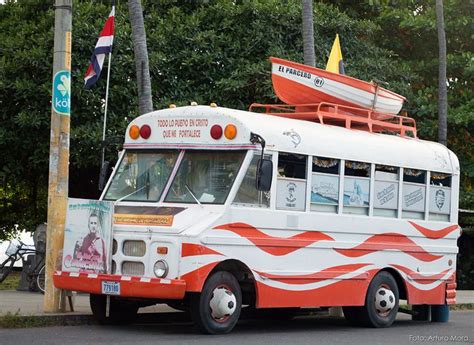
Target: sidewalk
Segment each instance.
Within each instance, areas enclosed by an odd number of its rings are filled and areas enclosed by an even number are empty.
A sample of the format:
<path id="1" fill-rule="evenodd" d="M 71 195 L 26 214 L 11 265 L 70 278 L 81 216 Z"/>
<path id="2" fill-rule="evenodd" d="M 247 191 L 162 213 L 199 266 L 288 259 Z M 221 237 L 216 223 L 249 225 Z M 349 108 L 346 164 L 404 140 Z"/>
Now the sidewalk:
<path id="1" fill-rule="evenodd" d="M 43 294 L 36 292 L 30 292 L 10 290 L 0 290 L 0 316 L 9 313 L 13 314 L 17 313 L 22 316 L 39 315 L 51 315 L 53 314 L 43 312 Z M 70 311 L 68 303 L 66 303 L 66 313 L 62 313 L 59 315 L 92 315 L 92 314 L 89 304 L 89 294 L 74 294 L 74 312 Z M 171 308 L 164 304 L 160 304 L 139 309 L 139 313 L 162 313 L 177 312 L 177 310 Z"/>
<path id="2" fill-rule="evenodd" d="M 0 316 L 9 313 L 15 314 L 16 313 L 23 316 L 34 315 L 51 315 L 43 312 L 43 295 L 39 293 L 28 292 L 9 290 L 0 290 Z M 74 299 L 74 312 L 69 311 L 69 306 L 67 306 L 67 313 L 60 315 L 91 315 L 91 312 L 89 304 L 89 296 L 85 294 L 75 294 Z M 164 304 L 160 304 L 139 309 L 139 313 L 164 313 L 177 312 L 176 310 L 171 308 Z M 473 289 L 468 291 L 457 291 L 457 295 L 456 300 L 457 304 L 463 304 L 474 303 L 474 293 Z"/>
<path id="3" fill-rule="evenodd" d="M 474 290 L 457 290 L 456 293 L 457 293 L 456 300 L 456 304 L 467 304 L 474 303 Z"/>

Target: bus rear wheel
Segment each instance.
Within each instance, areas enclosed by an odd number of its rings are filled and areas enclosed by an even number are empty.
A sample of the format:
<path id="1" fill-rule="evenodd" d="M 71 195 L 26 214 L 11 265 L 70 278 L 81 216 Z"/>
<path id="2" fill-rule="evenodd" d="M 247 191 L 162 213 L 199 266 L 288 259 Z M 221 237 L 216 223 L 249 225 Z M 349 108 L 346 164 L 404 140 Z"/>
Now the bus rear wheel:
<path id="1" fill-rule="evenodd" d="M 366 297 L 365 305 L 361 307 L 344 307 L 343 309 L 346 320 L 354 325 L 378 328 L 388 327 L 392 325 L 396 317 L 399 306 L 399 293 L 397 283 L 391 274 L 383 270 L 374 277 L 369 286 Z"/>
<path id="2" fill-rule="evenodd" d="M 242 303 L 242 295 L 240 286 L 236 278 L 231 273 L 223 271 L 218 271 L 210 276 L 205 283 L 201 293 L 192 296 L 190 306 L 191 315 L 194 322 L 200 332 L 207 334 L 222 334 L 229 333 L 234 327 L 239 319 Z"/>

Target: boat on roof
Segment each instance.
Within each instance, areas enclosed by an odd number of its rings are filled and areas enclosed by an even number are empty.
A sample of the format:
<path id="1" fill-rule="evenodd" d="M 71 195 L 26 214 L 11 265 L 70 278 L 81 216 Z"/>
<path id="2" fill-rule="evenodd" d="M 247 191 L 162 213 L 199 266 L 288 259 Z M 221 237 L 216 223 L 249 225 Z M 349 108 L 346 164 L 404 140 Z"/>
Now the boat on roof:
<path id="1" fill-rule="evenodd" d="M 272 81 L 275 92 L 279 99 L 287 104 L 311 104 L 325 102 L 335 103 L 351 107 L 360 107 L 372 110 L 379 113 L 390 114 L 399 114 L 405 100 L 405 97 L 383 88 L 373 82 L 368 82 L 341 74 L 334 73 L 321 69 L 274 57 L 270 57 L 272 64 Z"/>

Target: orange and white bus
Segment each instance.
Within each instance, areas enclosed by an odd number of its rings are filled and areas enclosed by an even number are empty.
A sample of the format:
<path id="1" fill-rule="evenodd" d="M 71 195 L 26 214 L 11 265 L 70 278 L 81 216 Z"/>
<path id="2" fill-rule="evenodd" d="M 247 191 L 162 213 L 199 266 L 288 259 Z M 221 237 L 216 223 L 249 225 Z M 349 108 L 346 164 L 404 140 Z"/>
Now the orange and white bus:
<path id="1" fill-rule="evenodd" d="M 160 303 L 189 310 L 195 323 L 202 332 L 214 334 L 230 332 L 237 322 L 243 305 L 260 309 L 268 308 L 342 307 L 348 322 L 375 327 L 389 327 L 396 317 L 401 299 L 414 306 L 429 305 L 445 305 L 455 303 L 457 239 L 461 231 L 457 224 L 459 177 L 459 163 L 455 154 L 440 144 L 400 135 L 383 134 L 374 122 L 370 132 L 290 118 L 284 111 L 264 114 L 211 106 L 178 107 L 156 111 L 134 119 L 127 128 L 123 152 L 100 199 L 115 201 L 111 271 L 107 274 L 55 272 L 55 287 L 90 293 L 92 311 L 101 322 L 132 321 L 139 307 Z M 111 308 L 106 314 L 107 294 Z"/>

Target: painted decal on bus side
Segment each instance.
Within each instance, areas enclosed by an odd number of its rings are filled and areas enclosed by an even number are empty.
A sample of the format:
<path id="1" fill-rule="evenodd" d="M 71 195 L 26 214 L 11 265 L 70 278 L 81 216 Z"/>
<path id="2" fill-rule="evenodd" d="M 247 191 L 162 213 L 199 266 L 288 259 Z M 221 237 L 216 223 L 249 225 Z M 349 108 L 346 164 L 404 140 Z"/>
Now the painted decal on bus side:
<path id="1" fill-rule="evenodd" d="M 114 215 L 114 224 L 121 225 L 131 225 L 154 226 L 172 226 L 174 217 L 178 213 L 182 212 L 186 208 L 178 207 L 139 207 L 119 206 L 115 208 Z"/>

